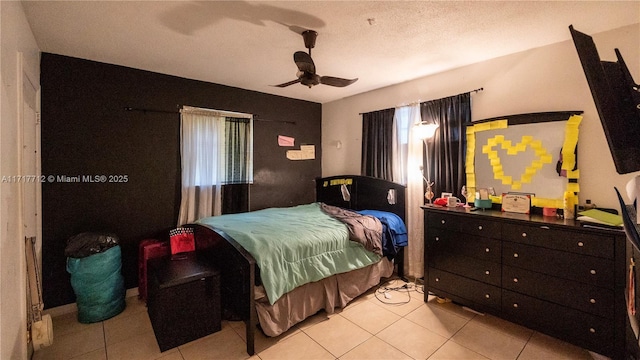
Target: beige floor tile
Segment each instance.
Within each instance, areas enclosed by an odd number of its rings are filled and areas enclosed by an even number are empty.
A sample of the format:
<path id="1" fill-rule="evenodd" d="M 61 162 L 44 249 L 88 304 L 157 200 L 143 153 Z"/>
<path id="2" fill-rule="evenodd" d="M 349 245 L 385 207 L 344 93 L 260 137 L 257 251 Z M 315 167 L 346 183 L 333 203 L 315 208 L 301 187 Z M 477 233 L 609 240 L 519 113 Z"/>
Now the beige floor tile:
<path id="1" fill-rule="evenodd" d="M 358 303 L 356 306 L 348 307 L 341 313 L 341 315 L 372 334 L 376 334 L 402 317 L 388 310 L 381 306 L 369 301 Z"/>
<path id="2" fill-rule="evenodd" d="M 271 337 L 267 336 L 257 327 L 254 333 L 254 351 L 257 353 L 266 349 L 301 331 L 298 327 L 294 326 L 280 335 L 275 337 Z M 234 330 L 239 337 L 246 343 L 246 327 L 244 322 L 240 321 L 234 321 L 232 322 L 222 321 L 222 328 L 229 327 Z"/>
<path id="3" fill-rule="evenodd" d="M 424 304 L 404 317 L 405 318 L 423 327 L 444 337 L 449 338 L 462 328 L 469 320 L 466 318 L 461 317 L 452 312 L 447 311 L 440 308 Z"/>
<path id="4" fill-rule="evenodd" d="M 54 337 L 52 345 L 48 347 L 35 352 L 33 360 L 44 360 L 53 359 L 57 360 L 64 359 L 69 359 L 92 352 L 96 350 L 104 350 L 105 346 L 103 326 L 101 322 L 88 325 L 81 324 L 81 331 L 76 331 L 62 335 L 57 335 L 54 327 Z"/>
<path id="5" fill-rule="evenodd" d="M 255 352 L 258 353 L 279 343 L 302 331 L 295 327 L 290 328 L 290 329 L 276 337 L 270 337 L 265 335 L 262 331 L 258 330 L 255 333 L 255 340 L 254 344 Z"/>
<path id="6" fill-rule="evenodd" d="M 415 359 L 425 359 L 431 355 L 447 341 L 447 338 L 430 331 L 419 325 L 406 319 L 400 319 L 376 335 L 377 337 L 410 356 Z"/>
<path id="7" fill-rule="evenodd" d="M 91 352 L 74 357 L 68 360 L 107 360 L 107 356 L 105 347 Z"/>
<path id="8" fill-rule="evenodd" d="M 404 353 L 385 342 L 374 336 L 365 342 L 350 351 L 344 355 L 340 357 L 340 360 L 350 360 L 373 359 L 383 359 L 387 360 L 404 359 L 412 359 L 410 356 Z"/>
<path id="9" fill-rule="evenodd" d="M 528 341 L 534 332 L 532 330 L 514 323 L 507 321 L 489 314 L 475 316 L 471 321 L 473 323 L 477 323 L 483 326 L 485 326 L 493 330 L 499 331 L 511 336 L 515 337 L 524 341 Z"/>
<path id="10" fill-rule="evenodd" d="M 588 360 L 594 359 L 588 351 L 568 343 L 562 341 L 537 332 L 535 332 L 525 347 L 518 359 L 526 360 L 549 359 L 572 359 L 579 360 L 581 359 Z"/>
<path id="11" fill-rule="evenodd" d="M 511 359 L 515 359 L 525 346 L 526 341 L 506 334 L 482 325 L 477 322 L 471 321 L 452 337 L 452 340 L 458 344 L 470 349 L 493 360 Z"/>
<path id="12" fill-rule="evenodd" d="M 448 302 L 440 303 L 435 296 L 430 295 L 429 300 L 426 304 L 429 306 L 448 311 L 453 313 L 459 316 L 467 319 L 471 319 L 477 315 L 472 312 L 466 310 L 461 306 L 452 302 Z"/>
<path id="13" fill-rule="evenodd" d="M 240 359 L 247 359 L 249 356 L 246 351 L 246 344 L 234 330 L 231 326 L 227 326 L 220 331 L 180 346 L 179 350 L 185 360 L 223 359 L 227 360 Z"/>
<path id="14" fill-rule="evenodd" d="M 107 345 L 107 355 L 109 360 L 149 360 L 156 359 L 169 354 L 173 352 L 177 352 L 177 349 L 171 349 L 161 353 L 154 335 L 152 331 L 140 334 L 132 335 L 128 339 Z"/>
<path id="15" fill-rule="evenodd" d="M 489 360 L 488 358 L 477 353 L 456 343 L 452 341 L 448 341 L 431 356 L 427 360 Z"/>
<path id="16" fill-rule="evenodd" d="M 350 350 L 361 344 L 373 335 L 340 315 L 340 316 L 334 316 L 323 322 L 318 323 L 310 327 L 302 330 L 311 338 L 318 343 L 336 357 L 340 357 Z"/>
<path id="17" fill-rule="evenodd" d="M 303 332 L 299 332 L 292 336 L 259 353 L 258 356 L 261 360 L 285 360 L 289 359 L 293 360 L 304 359 L 316 359 L 320 360 L 325 359 L 335 359 L 335 356 L 325 349 Z"/>
<path id="18" fill-rule="evenodd" d="M 98 327 L 102 328 L 102 324 L 101 322 L 89 324 L 84 324 L 79 322 L 77 318 L 78 314 L 76 312 L 57 316 L 52 318 L 52 321 L 54 333 L 54 339 L 59 336 L 63 336 L 72 333 L 82 331 L 86 331 L 92 327 Z"/>
<path id="19" fill-rule="evenodd" d="M 127 315 L 117 316 L 104 322 L 105 336 L 107 346 L 122 341 L 127 340 L 134 336 L 151 332 L 153 335 L 153 329 L 148 314 L 145 312 L 139 311 L 137 312 L 133 312 Z"/>
<path id="20" fill-rule="evenodd" d="M 172 351 L 174 352 L 170 352 L 167 354 L 161 354 L 161 357 L 157 358 L 157 360 L 184 360 L 184 359 L 179 351 Z"/>

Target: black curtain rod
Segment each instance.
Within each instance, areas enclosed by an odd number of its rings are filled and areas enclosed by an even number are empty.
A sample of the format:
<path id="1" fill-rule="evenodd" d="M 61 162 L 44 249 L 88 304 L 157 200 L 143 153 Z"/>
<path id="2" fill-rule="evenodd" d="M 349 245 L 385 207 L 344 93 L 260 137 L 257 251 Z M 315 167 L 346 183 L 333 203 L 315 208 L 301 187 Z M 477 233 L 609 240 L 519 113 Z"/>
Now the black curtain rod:
<path id="1" fill-rule="evenodd" d="M 466 92 L 461 93 L 456 95 L 453 95 L 436 99 L 429 100 L 417 102 L 421 104 L 426 102 L 439 100 L 442 99 L 449 97 L 461 95 L 467 93 L 476 93 L 484 90 L 482 86 L 481 88 L 476 89 Z M 375 111 L 365 112 L 368 113 L 373 112 L 387 110 L 392 108 L 386 108 L 388 109 L 373 110 Z M 395 107 L 407 106 L 405 105 L 399 105 Z M 362 115 L 366 113 L 364 113 L 359 113 L 359 115 Z"/>
<path id="2" fill-rule="evenodd" d="M 166 110 L 150 109 L 137 108 L 129 107 L 125 107 L 124 109 L 127 111 L 134 111 L 146 113 L 147 112 L 164 113 L 179 114 L 179 111 L 170 111 Z"/>
<path id="3" fill-rule="evenodd" d="M 254 119 L 255 121 L 270 122 L 277 122 L 290 124 L 294 125 L 298 124 L 294 121 L 278 120 L 276 120 L 263 119 L 258 117 L 256 116 L 258 115 L 254 115 Z"/>
<path id="4" fill-rule="evenodd" d="M 178 114 L 181 112 L 177 111 L 172 111 L 164 110 L 152 109 L 138 108 L 128 107 L 123 108 L 127 111 L 134 111 L 146 113 L 147 112 L 163 113 Z M 270 122 L 278 122 L 291 124 L 296 125 L 296 121 L 274 120 L 262 119 L 257 115 L 253 114 L 254 119 L 255 121 Z M 179 105 L 178 108 L 182 108 Z"/>

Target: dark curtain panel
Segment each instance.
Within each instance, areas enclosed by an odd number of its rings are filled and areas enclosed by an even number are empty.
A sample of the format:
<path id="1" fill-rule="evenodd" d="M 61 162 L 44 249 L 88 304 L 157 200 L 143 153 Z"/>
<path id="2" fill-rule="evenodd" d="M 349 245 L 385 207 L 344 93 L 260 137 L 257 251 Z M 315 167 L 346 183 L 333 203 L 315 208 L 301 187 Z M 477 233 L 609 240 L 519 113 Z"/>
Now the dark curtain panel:
<path id="1" fill-rule="evenodd" d="M 428 149 L 425 155 L 424 167 L 427 168 L 426 156 L 429 156 L 429 161 L 431 178 L 434 183 L 434 189 L 435 197 L 440 197 L 442 192 L 449 192 L 460 198 L 460 191 L 466 180 L 465 167 L 466 145 L 466 125 L 471 122 L 471 101 L 470 92 L 458 95 L 421 103 L 421 115 L 422 121 L 440 124 L 433 138 L 426 141 Z"/>
<path id="2" fill-rule="evenodd" d="M 395 109 L 392 108 L 363 114 L 362 158 L 361 174 L 365 176 L 370 176 L 392 181 L 392 156 L 393 134 L 393 120 Z"/>
<path id="3" fill-rule="evenodd" d="M 243 118 L 233 118 L 227 117 L 225 123 L 225 133 L 227 157 L 226 175 L 225 184 L 233 184 L 248 183 L 248 173 L 249 169 L 248 165 L 249 153 L 250 125 L 249 119 Z"/>
<path id="4" fill-rule="evenodd" d="M 249 119 L 243 118 L 235 118 L 227 117 L 225 123 L 225 136 L 227 157 L 226 172 L 226 178 L 223 182 L 222 191 L 222 214 L 229 214 L 249 211 L 249 166 L 248 168 L 250 132 L 251 130 Z"/>
<path id="5" fill-rule="evenodd" d="M 229 214 L 247 212 L 249 211 L 249 184 L 228 184 L 222 186 L 222 214 Z"/>

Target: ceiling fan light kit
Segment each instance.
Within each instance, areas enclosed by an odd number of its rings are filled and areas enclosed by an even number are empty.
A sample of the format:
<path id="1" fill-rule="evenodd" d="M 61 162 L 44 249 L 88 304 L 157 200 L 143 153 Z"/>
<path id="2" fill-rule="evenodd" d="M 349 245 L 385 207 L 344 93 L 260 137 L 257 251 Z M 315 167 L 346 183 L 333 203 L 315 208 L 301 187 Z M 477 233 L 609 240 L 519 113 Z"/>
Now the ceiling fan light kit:
<path id="1" fill-rule="evenodd" d="M 329 76 L 321 76 L 317 75 L 315 65 L 311 57 L 311 49 L 315 47 L 317 36 L 317 32 L 313 30 L 304 30 L 302 34 L 305 46 L 308 50 L 308 53 L 301 51 L 295 52 L 293 58 L 298 68 L 297 79 L 274 86 L 283 88 L 298 83 L 310 87 L 321 84 L 337 87 L 344 87 L 354 83 L 358 80 L 357 78 L 353 79 L 347 79 Z"/>

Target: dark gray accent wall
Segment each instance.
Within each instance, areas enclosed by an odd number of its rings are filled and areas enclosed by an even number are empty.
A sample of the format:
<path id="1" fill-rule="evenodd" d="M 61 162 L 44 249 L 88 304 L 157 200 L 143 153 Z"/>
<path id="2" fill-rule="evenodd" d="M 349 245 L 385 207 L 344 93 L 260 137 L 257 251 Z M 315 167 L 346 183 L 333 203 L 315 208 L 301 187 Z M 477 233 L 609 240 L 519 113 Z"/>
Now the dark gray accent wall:
<path id="1" fill-rule="evenodd" d="M 41 60 L 42 114 L 42 173 L 45 177 L 42 187 L 43 255 L 43 289 L 45 306 L 49 308 L 75 302 L 75 298 L 65 266 L 64 250 L 68 237 L 84 231 L 107 231 L 115 233 L 120 237 L 122 252 L 122 270 L 127 288 L 137 287 L 137 269 L 138 243 L 145 238 L 166 237 L 168 230 L 176 225 L 180 199 L 179 104 L 254 114 L 259 117 L 254 123 L 254 184 L 250 186 L 250 210 L 276 206 L 289 206 L 312 202 L 315 198 L 315 178 L 321 176 L 321 104 L 119 66 L 52 54 L 44 53 Z M 295 136 L 297 149 L 302 144 L 316 144 L 316 160 L 290 161 L 285 156 L 287 148 L 278 146 L 277 135 Z M 152 111 L 127 111 L 126 108 L 147 109 Z M 100 182 L 98 176 L 107 176 L 107 182 Z M 299 91 L 310 91 L 301 87 Z"/>

